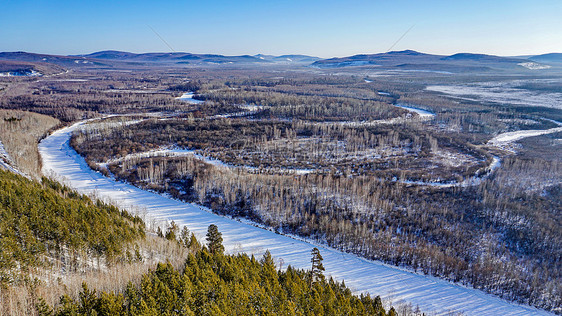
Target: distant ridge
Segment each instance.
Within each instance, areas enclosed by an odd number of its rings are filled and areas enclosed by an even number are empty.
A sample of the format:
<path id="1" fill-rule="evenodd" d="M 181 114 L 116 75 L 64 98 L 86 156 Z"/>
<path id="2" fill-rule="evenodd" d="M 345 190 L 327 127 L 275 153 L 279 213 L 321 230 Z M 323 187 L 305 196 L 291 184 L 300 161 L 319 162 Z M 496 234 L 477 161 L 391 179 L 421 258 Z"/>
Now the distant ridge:
<path id="1" fill-rule="evenodd" d="M 108 50 L 110 51 L 103 51 L 82 55 L 77 55 L 77 57 L 111 60 L 146 62 L 156 62 L 179 63 L 186 64 L 191 63 L 195 64 L 208 63 L 214 64 L 235 63 L 312 63 L 320 58 L 304 55 L 286 55 L 278 56 L 258 54 L 253 56 L 249 55 L 229 56 L 214 54 L 197 54 L 181 52 L 167 53 L 141 53 L 139 54 L 127 52 Z"/>
<path id="2" fill-rule="evenodd" d="M 547 63 L 562 63 L 562 53 L 547 53 L 549 54 L 545 54 L 533 56 L 528 58 L 528 59 L 536 62 Z"/>
<path id="3" fill-rule="evenodd" d="M 286 55 L 280 56 L 260 55 L 252 56 L 248 55 L 232 56 L 227 56 L 215 54 L 196 54 L 180 52 L 168 53 L 135 53 L 112 50 L 107 50 L 86 54 L 65 56 L 42 54 L 23 52 L 4 52 L 0 53 L 0 60 L 8 61 L 49 63 L 69 67 L 88 67 L 97 66 L 111 67 L 124 63 L 134 63 L 140 65 L 163 64 L 163 65 L 180 64 L 207 65 L 205 64 L 255 64 L 259 65 L 276 64 L 301 64 L 308 65 L 320 58 L 303 55 Z"/>
<path id="4" fill-rule="evenodd" d="M 447 56 L 427 54 L 411 50 L 405 50 L 403 51 L 393 51 L 385 53 L 371 54 L 363 54 L 346 57 L 325 59 L 314 62 L 311 66 L 319 68 L 333 68 L 365 66 L 388 68 L 397 68 L 402 70 L 419 71 L 459 72 L 468 71 L 512 70 L 519 71 L 532 70 L 532 69 L 521 65 L 530 61 L 524 58 L 504 57 L 492 55 L 468 53 L 458 53 L 453 55 Z M 539 64 L 533 70 L 549 68 Z M 559 58 L 557 55 L 549 58 Z"/>
<path id="5" fill-rule="evenodd" d="M 10 61 L 50 63 L 65 67 L 114 67 L 124 63 L 130 63 L 148 66 L 156 64 L 167 65 L 181 64 L 200 65 L 224 64 L 243 65 L 288 65 L 292 64 L 320 68 L 368 67 L 393 68 L 402 71 L 427 71 L 450 72 L 507 70 L 520 71 L 539 70 L 551 68 L 547 63 L 562 64 L 562 53 L 553 53 L 533 56 L 505 57 L 492 55 L 469 53 L 459 53 L 448 56 L 428 54 L 412 50 L 394 51 L 384 53 L 368 54 L 361 54 L 345 57 L 322 59 L 312 56 L 297 54 L 290 54 L 278 56 L 262 54 L 252 55 L 228 56 L 216 54 L 197 54 L 181 52 L 165 53 L 136 53 L 112 50 L 107 50 L 87 54 L 66 56 L 30 53 L 26 52 L 0 52 L 0 60 Z"/>
<path id="6" fill-rule="evenodd" d="M 147 62 L 176 63 L 213 63 L 217 64 L 228 63 L 262 63 L 267 61 L 250 55 L 234 56 L 227 56 L 212 54 L 196 54 L 180 52 L 166 53 L 142 53 L 138 54 L 134 53 L 109 50 L 111 51 L 103 51 L 82 55 L 78 55 L 75 57 L 81 57 L 98 59 L 126 61 Z"/>
<path id="7" fill-rule="evenodd" d="M 46 63 L 55 64 L 61 66 L 96 66 L 103 65 L 103 63 L 99 61 L 78 57 L 55 55 L 41 54 L 31 53 L 19 51 L 20 52 L 0 52 L 0 60 L 6 60 L 23 62 Z"/>
<path id="8" fill-rule="evenodd" d="M 509 57 L 503 57 L 492 55 L 483 54 L 467 53 L 459 53 L 449 56 L 443 57 L 442 60 L 455 61 L 463 61 L 486 62 L 500 62 L 515 63 L 519 63 L 524 61 L 524 59 Z"/>
<path id="9" fill-rule="evenodd" d="M 396 66 L 405 63 L 433 63 L 438 61 L 442 56 L 427 54 L 411 50 L 406 50 L 402 51 L 393 51 L 385 53 L 369 54 L 362 54 L 338 58 L 331 58 L 317 61 L 312 64 L 313 67 L 326 68 L 372 65 L 383 66 Z"/>

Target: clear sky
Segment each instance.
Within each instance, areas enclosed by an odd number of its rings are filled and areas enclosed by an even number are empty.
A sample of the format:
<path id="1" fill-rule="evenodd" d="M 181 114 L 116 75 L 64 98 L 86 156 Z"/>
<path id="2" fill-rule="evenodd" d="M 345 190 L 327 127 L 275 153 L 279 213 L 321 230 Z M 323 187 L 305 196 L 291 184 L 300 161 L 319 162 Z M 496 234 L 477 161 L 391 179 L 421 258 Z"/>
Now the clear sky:
<path id="1" fill-rule="evenodd" d="M 338 1 L 332 0 L 244 1 L 240 0 L 218 1 L 207 0 L 189 1 L 103 0 L 99 1 L 73 0 L 0 0 L 0 51 L 24 51 L 54 54 L 78 54 L 110 49 L 137 52 L 166 52 L 171 51 L 149 27 L 153 28 L 177 51 L 233 55 L 248 54 L 305 54 L 323 57 L 344 56 L 361 53 L 386 52 L 409 28 L 414 26 L 392 50 L 411 49 L 428 53 L 449 54 L 467 52 L 507 55 L 537 54 L 551 52 L 562 52 L 562 0 L 446 0 L 402 0 Z"/>

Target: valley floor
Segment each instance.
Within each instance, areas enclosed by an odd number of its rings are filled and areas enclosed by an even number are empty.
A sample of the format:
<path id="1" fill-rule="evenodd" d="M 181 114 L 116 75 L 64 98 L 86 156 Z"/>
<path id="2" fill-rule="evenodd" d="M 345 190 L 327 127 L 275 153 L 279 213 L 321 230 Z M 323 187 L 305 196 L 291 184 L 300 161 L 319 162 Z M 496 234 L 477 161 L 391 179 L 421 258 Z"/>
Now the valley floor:
<path id="1" fill-rule="evenodd" d="M 70 127 L 57 131 L 40 143 L 39 147 L 43 162 L 43 173 L 48 176 L 54 176 L 82 193 L 92 193 L 102 199 L 111 201 L 124 208 L 140 209 L 146 216 L 146 223 L 160 223 L 173 220 L 181 226 L 185 225 L 202 240 L 209 224 L 216 224 L 223 234 L 225 247 L 228 253 L 244 252 L 260 256 L 269 248 L 279 268 L 285 268 L 289 265 L 298 268 L 309 268 L 310 264 L 309 257 L 310 251 L 315 245 L 285 236 L 244 223 L 214 214 L 209 210 L 194 204 L 184 203 L 153 193 L 141 190 L 131 185 L 112 180 L 90 169 L 84 160 L 68 145 L 71 133 L 80 123 Z M 357 293 L 368 292 L 381 296 L 383 300 L 394 305 L 409 303 L 430 314 L 447 314 L 451 312 L 462 312 L 468 315 L 551 315 L 550 313 L 527 306 L 523 306 L 508 302 L 476 290 L 453 284 L 433 277 L 421 275 L 376 262 L 363 259 L 325 247 L 319 247 L 324 258 L 325 274 L 338 280 L 342 280 Z"/>

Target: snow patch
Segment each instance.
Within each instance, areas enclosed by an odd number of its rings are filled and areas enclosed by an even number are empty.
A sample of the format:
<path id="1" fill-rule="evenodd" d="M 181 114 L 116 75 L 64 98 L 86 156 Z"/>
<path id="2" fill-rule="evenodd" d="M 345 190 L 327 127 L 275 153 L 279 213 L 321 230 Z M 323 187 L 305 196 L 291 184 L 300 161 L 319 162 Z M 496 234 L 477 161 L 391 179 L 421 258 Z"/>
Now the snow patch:
<path id="1" fill-rule="evenodd" d="M 435 114 L 429 111 L 422 109 L 403 104 L 396 104 L 395 106 L 418 114 L 421 118 L 428 119 L 432 118 L 436 115 Z"/>
<path id="2" fill-rule="evenodd" d="M 0 73 L 0 77 L 33 77 L 44 76 L 41 73 L 34 70 L 26 70 L 22 71 L 2 72 Z"/>
<path id="3" fill-rule="evenodd" d="M 176 98 L 178 100 L 184 101 L 190 104 L 199 104 L 204 102 L 204 101 L 193 99 L 194 93 L 192 92 L 187 92 Z"/>
<path id="4" fill-rule="evenodd" d="M 518 63 L 518 65 L 526 68 L 532 70 L 540 70 L 552 68 L 551 67 L 550 65 L 545 65 L 533 62 L 524 62 L 522 63 Z"/>

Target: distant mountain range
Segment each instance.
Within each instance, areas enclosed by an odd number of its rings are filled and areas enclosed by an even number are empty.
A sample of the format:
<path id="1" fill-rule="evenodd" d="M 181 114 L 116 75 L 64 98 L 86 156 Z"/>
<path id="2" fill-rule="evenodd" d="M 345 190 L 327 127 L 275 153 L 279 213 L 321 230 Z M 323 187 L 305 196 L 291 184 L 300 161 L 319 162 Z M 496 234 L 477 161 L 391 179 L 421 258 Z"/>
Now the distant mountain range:
<path id="1" fill-rule="evenodd" d="M 562 53 L 547 53 L 549 54 L 545 54 L 533 56 L 528 58 L 530 60 L 542 63 L 562 63 Z"/>
<path id="2" fill-rule="evenodd" d="M 83 58 L 79 58 L 67 56 L 54 55 L 40 54 L 24 52 L 0 52 L 0 60 L 4 60 L 24 62 L 43 63 L 47 63 L 54 64 L 67 67 L 81 65 L 81 66 L 90 65 L 102 65 L 104 64 L 94 60 L 90 60 Z"/>
<path id="3" fill-rule="evenodd" d="M 144 53 L 138 54 L 129 52 L 115 51 L 102 51 L 94 53 L 79 55 L 66 56 L 39 54 L 23 52 L 6 52 L 0 53 L 0 60 L 30 62 L 51 63 L 63 66 L 71 67 L 82 66 L 108 66 L 120 63 L 152 64 L 156 63 L 163 64 L 191 64 L 195 65 L 216 64 L 308 64 L 320 59 L 317 57 L 302 55 L 285 55 L 281 56 L 263 55 L 254 55 L 228 56 L 212 54 L 196 54 L 179 52 L 169 53 Z"/>
<path id="4" fill-rule="evenodd" d="M 473 71 L 485 71 L 497 69 L 524 70 L 538 70 L 550 68 L 551 63 L 558 67 L 562 66 L 562 53 L 555 53 L 531 56 L 507 57 L 481 54 L 463 53 L 446 56 L 421 53 L 413 50 L 396 51 L 374 54 L 364 54 L 338 58 L 321 59 L 317 57 L 304 55 L 285 55 L 279 56 L 259 54 L 253 55 L 230 56 L 211 54 L 197 54 L 180 52 L 166 53 L 135 53 L 109 50 L 89 54 L 69 56 L 51 55 L 22 52 L 6 52 L 0 53 L 0 60 L 41 63 L 48 63 L 66 67 L 111 67 L 122 64 L 152 65 L 156 64 L 167 65 L 180 65 L 184 64 L 195 65 L 227 64 L 242 65 L 287 65 L 291 64 L 319 68 L 368 67 L 377 67 L 416 71 L 448 71 L 452 72 Z"/>
<path id="5" fill-rule="evenodd" d="M 356 66 L 364 66 L 390 68 L 417 70 L 450 71 L 454 72 L 468 70 L 483 71 L 497 69 L 546 69 L 550 66 L 541 64 L 555 60 L 562 60 L 559 54 L 551 54 L 526 57 L 503 57 L 491 55 L 467 53 L 460 53 L 449 56 L 435 55 L 422 53 L 411 50 L 404 51 L 393 51 L 385 53 L 362 55 L 357 55 L 346 57 L 325 59 L 316 61 L 310 66 L 320 68 L 336 68 Z"/>
<path id="6" fill-rule="evenodd" d="M 81 57 L 98 59 L 154 62 L 195 63 L 193 64 L 209 63 L 213 64 L 236 63 L 311 63 L 321 58 L 305 55 L 286 55 L 278 56 L 258 54 L 253 56 L 249 55 L 233 56 L 228 56 L 212 54 L 197 54 L 176 52 L 172 53 L 145 53 L 139 54 L 117 51 L 103 51 L 85 55 L 79 55 L 76 57 Z"/>
<path id="7" fill-rule="evenodd" d="M 261 63 L 265 61 L 257 57 L 248 55 L 236 56 L 227 56 L 211 54 L 197 54 L 177 52 L 171 53 L 147 53 L 137 54 L 128 52 L 114 51 L 103 51 L 90 54 L 73 56 L 77 57 L 93 59 L 114 60 L 126 61 L 147 62 L 172 63 L 188 64 L 191 63 L 199 64 L 204 63 L 216 64 L 233 63 Z"/>

